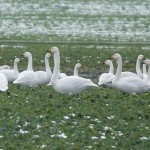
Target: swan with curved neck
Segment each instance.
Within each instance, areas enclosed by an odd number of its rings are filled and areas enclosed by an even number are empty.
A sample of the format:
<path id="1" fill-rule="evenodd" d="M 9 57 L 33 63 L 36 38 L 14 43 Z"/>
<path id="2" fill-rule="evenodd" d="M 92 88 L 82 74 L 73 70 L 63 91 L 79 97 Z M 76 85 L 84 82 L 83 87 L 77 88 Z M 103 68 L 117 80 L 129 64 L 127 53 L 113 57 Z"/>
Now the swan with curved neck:
<path id="1" fill-rule="evenodd" d="M 79 63 L 77 63 L 74 68 L 74 76 L 79 76 L 78 74 L 80 67 L 81 69 L 81 64 Z"/>
<path id="2" fill-rule="evenodd" d="M 142 79 L 143 79 L 143 74 L 140 68 L 141 62 L 144 57 L 143 55 L 139 55 L 137 59 L 136 66 L 136 71 L 138 76 Z"/>
<path id="3" fill-rule="evenodd" d="M 17 79 L 17 78 L 19 74 L 18 67 L 18 63 L 19 65 L 20 59 L 19 58 L 15 58 L 14 63 L 14 69 L 4 69 L 0 70 L 0 73 L 3 73 L 6 77 L 8 81 L 8 82 L 12 82 Z"/>
<path id="4" fill-rule="evenodd" d="M 21 85 L 25 85 L 31 87 L 35 87 L 37 86 L 37 82 L 38 78 L 36 73 L 33 71 L 32 60 L 32 54 L 30 52 L 26 52 L 22 55 L 28 59 L 28 65 L 27 70 L 24 71 L 19 74 L 18 78 L 14 81 L 12 82 L 15 84 Z"/>
<path id="5" fill-rule="evenodd" d="M 143 80 L 145 80 L 146 82 L 148 75 L 146 65 L 146 64 L 143 63 Z"/>
<path id="6" fill-rule="evenodd" d="M 0 91 L 5 92 L 7 89 L 8 91 L 8 81 L 6 77 L 3 73 L 0 73 Z"/>
<path id="7" fill-rule="evenodd" d="M 113 65 L 111 60 L 107 60 L 103 63 L 109 66 L 109 72 L 107 73 L 103 73 L 100 75 L 98 85 L 100 85 L 101 87 L 101 85 L 109 87 L 113 86 L 112 85 L 112 83 L 111 83 L 114 77 L 113 71 L 114 71 Z"/>
<path id="8" fill-rule="evenodd" d="M 150 60 L 149 59 L 147 59 L 144 61 L 144 64 L 148 65 L 148 74 L 147 74 L 147 78 L 145 80 L 150 85 Z M 146 67 L 146 66 L 145 66 Z M 146 69 L 146 68 L 145 69 Z M 145 70 L 146 71 L 146 70 Z"/>
<path id="9" fill-rule="evenodd" d="M 142 93 L 146 92 L 150 90 L 150 87 L 145 81 L 138 77 L 131 76 L 125 77 L 121 77 L 122 67 L 122 59 L 120 54 L 117 53 L 113 55 L 112 58 L 115 59 L 118 65 L 116 73 L 114 79 L 112 81 L 112 86 L 117 89 L 123 92 L 135 95 L 136 94 Z"/>
<path id="10" fill-rule="evenodd" d="M 45 56 L 45 71 L 36 71 L 36 73 L 38 77 L 37 85 L 48 84 L 50 82 L 52 74 L 49 64 L 49 59 L 51 55 L 49 54 L 51 53 L 47 53 Z"/>
<path id="11" fill-rule="evenodd" d="M 60 58 L 59 49 L 57 47 L 53 47 L 48 50 L 49 52 L 54 54 L 54 69 L 51 79 L 51 83 L 54 89 L 58 92 L 63 94 L 67 94 L 72 95 L 80 93 L 80 92 L 88 87 L 93 87 L 91 86 L 97 87 L 97 85 L 95 84 L 90 80 L 85 79 L 81 77 L 75 76 L 69 76 L 59 79 L 58 78 L 59 74 L 60 62 Z"/>

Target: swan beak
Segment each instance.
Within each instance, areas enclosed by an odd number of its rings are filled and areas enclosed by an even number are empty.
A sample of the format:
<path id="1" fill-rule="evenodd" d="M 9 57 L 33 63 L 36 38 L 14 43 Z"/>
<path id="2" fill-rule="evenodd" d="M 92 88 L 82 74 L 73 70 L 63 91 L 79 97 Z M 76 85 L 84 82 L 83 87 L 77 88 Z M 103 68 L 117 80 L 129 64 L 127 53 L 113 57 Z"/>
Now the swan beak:
<path id="1" fill-rule="evenodd" d="M 50 47 L 47 51 L 47 52 L 51 53 L 51 49 Z"/>
<path id="2" fill-rule="evenodd" d="M 114 59 L 114 55 L 110 58 L 113 59 Z"/>

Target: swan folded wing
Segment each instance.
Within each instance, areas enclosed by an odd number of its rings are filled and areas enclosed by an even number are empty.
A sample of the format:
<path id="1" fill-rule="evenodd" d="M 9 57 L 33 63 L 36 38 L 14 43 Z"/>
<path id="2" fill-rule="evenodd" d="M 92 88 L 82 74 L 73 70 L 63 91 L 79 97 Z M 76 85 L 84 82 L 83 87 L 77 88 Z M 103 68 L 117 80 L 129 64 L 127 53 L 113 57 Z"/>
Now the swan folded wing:
<path id="1" fill-rule="evenodd" d="M 99 83 L 98 84 L 100 85 L 105 84 L 111 82 L 112 82 L 113 78 L 114 78 L 114 74 L 110 73 L 106 73 L 102 74 L 99 78 Z"/>
<path id="2" fill-rule="evenodd" d="M 47 84 L 51 81 L 50 80 L 51 77 L 47 75 L 47 73 L 43 71 L 37 71 L 35 72 L 37 75 L 37 79 L 38 77 L 37 84 L 38 85 Z"/>
<path id="3" fill-rule="evenodd" d="M 8 89 L 8 81 L 5 75 L 1 73 L 0 74 L 0 91 L 4 92 L 5 91 Z"/>
<path id="4" fill-rule="evenodd" d="M 87 87 L 90 86 L 98 86 L 91 81 L 92 80 L 87 80 L 81 77 L 73 76 L 68 76 L 66 77 L 65 77 L 61 79 L 58 80 L 58 83 L 56 87 L 54 87 L 56 90 L 62 93 L 67 93 L 71 95 L 72 94 L 77 94 Z"/>
<path id="5" fill-rule="evenodd" d="M 37 86 L 37 82 L 38 78 L 36 73 L 32 71 L 25 71 L 27 72 L 22 72 L 22 74 L 19 74 L 18 78 L 12 83 L 17 84 L 19 84 L 26 85 L 30 87 Z"/>
<path id="6" fill-rule="evenodd" d="M 125 77 L 123 79 L 122 77 L 119 81 L 119 84 L 118 89 L 125 92 L 130 93 L 141 93 L 149 91 L 150 89 L 147 83 L 141 79 L 137 77 Z"/>
<path id="7" fill-rule="evenodd" d="M 14 70 L 4 69 L 2 70 L 0 70 L 0 73 L 3 73 L 6 77 L 9 82 L 13 82 L 17 77 L 14 72 Z"/>

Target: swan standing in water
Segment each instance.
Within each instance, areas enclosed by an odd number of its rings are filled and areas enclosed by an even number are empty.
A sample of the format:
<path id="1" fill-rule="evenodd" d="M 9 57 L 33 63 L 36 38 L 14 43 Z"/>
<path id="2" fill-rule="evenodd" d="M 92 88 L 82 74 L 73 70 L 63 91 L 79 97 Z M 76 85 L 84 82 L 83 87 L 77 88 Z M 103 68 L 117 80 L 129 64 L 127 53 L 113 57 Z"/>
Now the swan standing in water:
<path id="1" fill-rule="evenodd" d="M 7 89 L 8 91 L 8 81 L 6 77 L 3 73 L 0 73 L 0 91 L 5 92 Z"/>
<path id="2" fill-rule="evenodd" d="M 112 82 L 112 87 L 113 87 L 123 92 L 135 95 L 137 94 L 146 92 L 150 90 L 150 87 L 145 81 L 138 77 L 131 76 L 125 77 L 121 77 L 122 67 L 122 59 L 120 54 L 117 53 L 113 55 L 112 58 L 116 60 L 118 64 L 117 70 L 114 78 Z"/>
<path id="3" fill-rule="evenodd" d="M 38 76 L 37 75 L 33 70 L 32 63 L 32 54 L 30 52 L 26 52 L 22 55 L 28 59 L 28 65 L 27 70 L 24 71 L 19 74 L 18 78 L 14 81 L 12 82 L 15 84 L 21 85 L 25 85 L 31 87 L 36 87 L 37 85 Z"/>
<path id="4" fill-rule="evenodd" d="M 12 82 L 17 79 L 18 75 L 19 75 L 18 68 L 18 64 L 20 61 L 20 59 L 19 58 L 15 58 L 14 63 L 14 69 L 4 69 L 0 70 L 0 73 L 3 73 L 6 77 L 8 81 L 8 82 Z"/>
<path id="5" fill-rule="evenodd" d="M 36 71 L 35 73 L 37 74 L 38 78 L 37 85 L 48 84 L 50 82 L 52 74 L 49 64 L 49 59 L 51 55 L 49 54 L 51 53 L 47 53 L 45 56 L 45 68 L 46 72 L 44 71 Z"/>
<path id="6" fill-rule="evenodd" d="M 103 73 L 100 75 L 98 85 L 102 86 L 103 85 L 109 87 L 113 86 L 112 85 L 112 83 L 111 83 L 114 77 L 113 71 L 114 71 L 113 65 L 111 61 L 110 60 L 106 60 L 104 63 L 109 66 L 109 72 L 107 73 Z"/>
<path id="7" fill-rule="evenodd" d="M 4 66 L 0 66 L 0 70 L 6 69 L 10 69 L 11 68 L 7 65 L 2 65 Z"/>
<path id="8" fill-rule="evenodd" d="M 90 80 L 85 79 L 81 77 L 75 76 L 69 76 L 59 79 L 58 78 L 59 74 L 60 62 L 60 58 L 59 49 L 57 47 L 53 47 L 47 51 L 49 51 L 49 52 L 54 54 L 54 69 L 51 79 L 51 83 L 54 89 L 58 92 L 63 94 L 67 94 L 72 95 L 80 93 L 80 92 L 88 87 L 94 86 L 95 87 L 99 87 Z"/>
<path id="9" fill-rule="evenodd" d="M 78 74 L 80 67 L 81 69 L 81 64 L 79 63 L 77 63 L 74 68 L 74 76 L 79 76 Z"/>

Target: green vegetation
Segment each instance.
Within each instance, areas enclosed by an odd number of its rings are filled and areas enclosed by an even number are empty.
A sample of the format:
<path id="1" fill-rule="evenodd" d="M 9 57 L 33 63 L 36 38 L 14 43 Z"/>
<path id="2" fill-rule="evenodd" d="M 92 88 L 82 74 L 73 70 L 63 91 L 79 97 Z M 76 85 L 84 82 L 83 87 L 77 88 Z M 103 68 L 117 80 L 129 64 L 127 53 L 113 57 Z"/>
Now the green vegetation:
<path id="1" fill-rule="evenodd" d="M 16 85 L 9 84 L 9 92 L 0 93 L 0 99 L 1 103 L 0 108 L 0 149 L 149 149 L 150 143 L 150 130 L 149 125 L 150 103 L 149 99 L 150 93 L 143 94 L 138 96 L 132 96 L 126 95 L 114 89 L 104 88 L 93 88 L 85 90 L 78 96 L 74 96 L 62 95 L 58 93 L 50 86 L 45 85 L 40 88 L 35 88 L 31 89 L 22 86 L 19 90 Z M 79 60 L 84 66 L 79 74 L 82 76 L 86 75 L 87 78 L 91 78 L 97 84 L 100 72 L 104 72 L 108 70 L 106 66 L 101 64 L 104 60 L 110 58 L 111 55 L 119 51 L 126 63 L 124 65 L 124 70 L 130 70 L 135 72 L 135 64 L 136 58 L 140 53 L 148 57 L 150 53 L 146 50 L 141 50 L 143 47 L 126 47 L 121 50 L 111 50 L 102 45 L 100 49 L 98 45 L 87 47 L 86 46 L 72 45 L 68 46 L 64 45 L 59 45 L 61 56 L 61 68 L 62 72 L 67 72 L 68 74 L 72 74 L 75 63 Z M 28 45 L 17 45 L 21 47 L 15 48 L 13 44 L 8 47 L 1 48 L 1 55 L 0 64 L 8 64 L 12 67 L 14 56 L 19 57 L 24 51 L 30 51 L 33 55 L 34 60 L 33 64 L 35 69 L 40 69 L 44 70 L 44 63 L 40 60 L 44 60 L 45 50 L 54 45 Z M 24 58 L 19 65 L 19 70 L 23 70 L 27 67 L 27 62 Z M 51 58 L 50 63 L 53 68 L 53 58 Z"/>
<path id="2" fill-rule="evenodd" d="M 116 52 L 120 53 L 123 59 L 123 70 L 129 70 L 135 72 L 135 65 L 138 54 L 143 54 L 146 58 L 150 58 L 149 52 L 150 48 L 148 41 L 150 41 L 149 26 L 150 18 L 149 1 L 133 0 L 100 0 L 85 0 L 77 1 L 45 0 L 43 1 L 31 0 L 26 1 L 22 0 L 1 0 L 0 9 L 0 18 L 1 22 L 0 35 L 0 65 L 8 64 L 12 67 L 15 57 L 22 58 L 19 67 L 20 72 L 26 69 L 28 61 L 20 56 L 26 51 L 32 52 L 33 58 L 33 66 L 34 70 L 44 70 L 44 56 L 48 47 L 56 46 L 60 49 L 61 65 L 60 71 L 72 76 L 74 65 L 79 61 L 83 66 L 79 74 L 86 78 L 90 78 L 94 83 L 98 83 L 99 74 L 109 71 L 107 67 L 102 63 Z M 0 92 L 0 150 L 33 150 L 37 149 L 60 150 L 86 150 L 90 149 L 99 150 L 111 150 L 109 149 L 126 150 L 130 149 L 139 150 L 149 150 L 150 144 L 150 99 L 149 101 L 150 93 L 134 96 L 124 94 L 114 89 L 108 88 L 89 88 L 77 96 L 62 95 L 58 93 L 50 86 L 44 85 L 40 88 L 30 88 L 21 86 L 19 90 L 17 85 L 9 84 L 9 90 L 4 93 Z M 118 41 L 137 42 L 137 45 L 130 43 L 130 45 L 125 44 L 120 46 Z M 55 42 L 58 44 L 40 44 L 41 41 L 46 41 Z M 50 65 L 53 70 L 53 56 L 50 59 Z M 95 42 L 99 43 L 108 42 L 108 44 L 91 44 Z M 20 41 L 20 43 L 10 43 L 10 41 Z M 30 41 L 40 42 L 32 45 Z M 115 46 L 109 42 L 118 42 Z M 143 42 L 148 45 L 139 45 Z M 71 44 L 65 44 L 62 42 L 68 42 Z M 26 42 L 28 43 L 21 43 L 21 41 Z M 116 69 L 116 63 L 114 65 Z M 78 44 L 74 43 L 81 42 Z"/>

